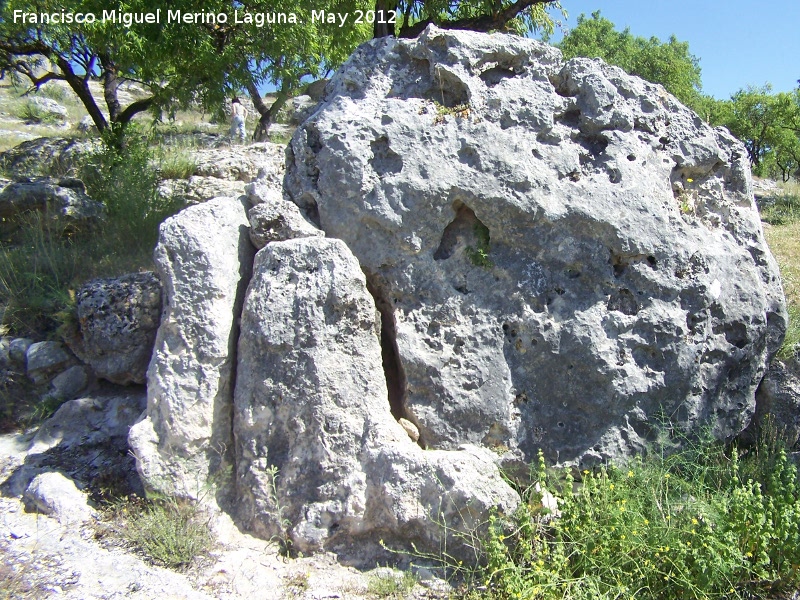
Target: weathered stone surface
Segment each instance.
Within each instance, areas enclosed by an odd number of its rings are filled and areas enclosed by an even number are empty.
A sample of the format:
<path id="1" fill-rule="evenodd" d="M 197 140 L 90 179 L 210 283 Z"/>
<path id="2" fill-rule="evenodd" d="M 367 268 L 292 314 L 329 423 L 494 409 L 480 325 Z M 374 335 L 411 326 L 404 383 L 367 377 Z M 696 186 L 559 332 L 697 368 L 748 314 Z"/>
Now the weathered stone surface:
<path id="1" fill-rule="evenodd" d="M 51 221 L 65 226 L 96 223 L 104 216 L 105 208 L 103 204 L 92 199 L 86 194 L 83 182 L 78 179 L 68 178 L 54 178 L 44 177 L 30 180 L 26 179 L 8 184 L 0 192 L 0 217 L 12 217 L 27 211 L 38 211 L 44 213 Z"/>
<path id="2" fill-rule="evenodd" d="M 89 382 L 89 377 L 85 367 L 78 365 L 74 365 L 61 373 L 54 377 L 50 384 L 50 395 L 59 400 L 70 400 L 75 398 L 85 389 Z"/>
<path id="3" fill-rule="evenodd" d="M 195 171 L 196 176 L 214 177 L 227 180 L 248 182 L 257 176 L 260 169 L 273 174 L 278 180 L 285 170 L 284 161 L 284 147 L 273 143 L 266 142 L 250 144 L 246 146 L 231 148 L 220 148 L 200 150 L 194 154 L 197 164 Z"/>
<path id="4" fill-rule="evenodd" d="M 51 515 L 63 524 L 70 523 L 83 523 L 93 518 L 97 512 L 89 505 L 87 496 L 78 489 L 73 481 L 58 472 L 52 471 L 38 475 L 33 479 L 25 493 L 25 499 L 43 514 Z"/>
<path id="5" fill-rule="evenodd" d="M 33 108 L 45 117 L 45 119 L 51 119 L 55 121 L 63 123 L 67 121 L 68 117 L 68 112 L 66 108 L 53 99 L 35 96 L 29 98 L 27 101 Z"/>
<path id="6" fill-rule="evenodd" d="M 28 349 L 26 355 L 26 372 L 29 378 L 34 381 L 37 385 L 44 383 L 59 371 L 70 365 L 74 361 L 74 357 L 65 349 L 61 343 L 50 341 L 44 341 L 31 344 Z"/>
<path id="7" fill-rule="evenodd" d="M 186 180 L 166 180 L 159 184 L 158 192 L 162 197 L 170 199 L 178 199 L 187 206 L 200 203 L 220 196 L 235 197 L 244 194 L 244 184 L 240 181 L 230 181 L 214 177 L 192 176 Z"/>
<path id="8" fill-rule="evenodd" d="M 233 449 L 231 434 L 232 381 L 237 333 L 237 320 L 249 276 L 254 250 L 248 239 L 248 223 L 243 200 L 222 197 L 191 207 L 168 219 L 161 225 L 155 260 L 164 291 L 164 310 L 147 376 L 148 406 L 145 418 L 131 429 L 130 442 L 137 459 L 137 467 L 147 485 L 162 492 L 194 497 L 205 491 L 209 476 L 227 464 Z"/>
<path id="9" fill-rule="evenodd" d="M 750 442 L 756 441 L 760 432 L 765 431 L 770 435 L 777 432 L 786 443 L 789 450 L 800 448 L 800 361 L 796 355 L 786 360 L 773 360 L 756 393 L 756 413 L 753 421 L 743 437 Z"/>
<path id="10" fill-rule="evenodd" d="M 734 436 L 748 423 L 755 409 L 754 392 L 785 332 L 786 313 L 777 266 L 763 238 L 744 147 L 724 129 L 712 129 L 662 89 L 596 60 L 576 59 L 564 63 L 557 49 L 520 37 L 430 29 L 415 40 L 381 39 L 362 45 L 328 85 L 325 103 L 292 137 L 286 183 L 293 200 L 331 237 L 343 239 L 359 260 L 383 310 L 387 334 L 396 341 L 402 403 L 428 448 L 451 449 L 465 443 L 501 448 L 508 463 L 531 460 L 541 447 L 551 460 L 587 464 L 639 450 L 664 414 L 689 431 L 708 423 L 718 437 Z"/>
<path id="11" fill-rule="evenodd" d="M 118 387 L 115 392 L 87 396 L 67 402 L 61 406 L 55 414 L 40 426 L 29 448 L 30 454 L 42 454 L 58 446 L 63 450 L 80 448 L 89 455 L 94 447 L 109 445 L 109 440 L 122 439 L 121 447 L 125 449 L 129 429 L 139 418 L 146 407 L 146 398 L 142 389 L 127 389 L 122 393 Z M 84 460 L 84 469 L 88 466 Z"/>
<path id="12" fill-rule="evenodd" d="M 318 104 L 318 101 L 307 95 L 301 95 L 291 99 L 290 124 L 294 125 L 298 125 L 307 119 L 313 112 Z"/>
<path id="13" fill-rule="evenodd" d="M 306 220 L 296 205 L 284 199 L 273 202 L 264 202 L 257 204 L 247 212 L 250 224 L 250 239 L 254 246 L 259 249 L 271 242 L 282 241 L 302 237 L 323 237 L 324 233 Z"/>
<path id="14" fill-rule="evenodd" d="M 161 284 L 153 272 L 146 272 L 125 275 L 118 278 L 96 280 L 83 285 L 76 295 L 76 307 L 77 323 L 65 339 L 71 350 L 84 362 L 92 367 L 97 376 L 122 385 L 133 383 L 144 383 L 161 315 Z"/>
<path id="15" fill-rule="evenodd" d="M 341 240 L 312 237 L 269 244 L 257 254 L 243 310 L 235 395 L 234 430 L 240 515 L 246 527 L 266 537 L 280 533 L 278 505 L 284 508 L 281 517 L 290 521 L 286 534 L 303 553 L 332 548 L 356 561 L 358 556 L 374 563 L 378 538 L 407 547 L 414 542 L 421 551 L 439 548 L 444 532 L 439 523 L 447 522 L 456 530 L 468 529 L 484 521 L 491 506 L 511 511 L 519 498 L 502 480 L 490 452 L 475 448 L 454 452 L 421 450 L 392 415 L 383 371 L 376 310 L 358 263 Z M 277 488 L 273 488 L 270 467 L 278 469 Z"/>
<path id="16" fill-rule="evenodd" d="M 308 85 L 305 90 L 305 94 L 311 98 L 316 102 L 318 102 L 322 99 L 324 95 L 325 89 L 329 80 L 327 79 L 321 79 L 313 82 Z"/>
<path id="17" fill-rule="evenodd" d="M 57 173 L 66 174 L 71 172 L 81 158 L 94 151 L 98 146 L 97 142 L 68 138 L 39 138 L 19 144 L 15 147 L 0 154 L 0 164 L 7 173 L 14 177 L 25 177 L 45 173 Z"/>
<path id="18" fill-rule="evenodd" d="M 11 341 L 9 345 L 9 358 L 13 361 L 20 363 L 25 363 L 27 352 L 34 340 L 27 338 L 16 338 Z"/>

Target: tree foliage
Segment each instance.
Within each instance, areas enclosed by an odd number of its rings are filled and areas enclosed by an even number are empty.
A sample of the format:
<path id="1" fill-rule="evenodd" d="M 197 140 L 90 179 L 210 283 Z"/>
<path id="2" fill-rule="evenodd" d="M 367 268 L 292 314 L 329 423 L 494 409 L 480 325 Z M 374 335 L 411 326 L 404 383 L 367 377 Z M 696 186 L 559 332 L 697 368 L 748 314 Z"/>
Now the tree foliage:
<path id="1" fill-rule="evenodd" d="M 410 38 L 417 37 L 430 23 L 445 29 L 461 29 L 486 32 L 493 31 L 509 31 L 522 34 L 538 31 L 548 34 L 553 33 L 554 23 L 547 10 L 555 9 L 564 12 L 558 0 L 462 0 L 458 1 L 446 0 L 375 0 L 375 12 L 388 18 L 390 12 L 396 15 L 396 23 L 388 23 L 386 18 L 382 21 L 376 20 L 374 26 L 374 37 L 394 36 Z"/>
<path id="2" fill-rule="evenodd" d="M 688 43 L 679 41 L 672 35 L 667 42 L 662 42 L 656 37 L 646 38 L 632 35 L 628 28 L 620 32 L 611 21 L 601 16 L 600 11 L 595 11 L 589 19 L 584 15 L 579 16 L 577 25 L 558 45 L 566 58 L 581 57 L 598 57 L 627 71 L 654 83 L 659 83 L 684 103 L 692 107 L 701 97 L 701 71 L 698 58 L 690 53 Z"/>

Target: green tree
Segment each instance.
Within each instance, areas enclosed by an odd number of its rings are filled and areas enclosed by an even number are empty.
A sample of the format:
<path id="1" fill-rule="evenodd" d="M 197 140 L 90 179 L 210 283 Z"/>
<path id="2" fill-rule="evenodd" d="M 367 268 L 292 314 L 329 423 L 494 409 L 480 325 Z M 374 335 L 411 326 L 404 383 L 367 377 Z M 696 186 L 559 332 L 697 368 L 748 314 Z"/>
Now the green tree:
<path id="1" fill-rule="evenodd" d="M 616 30 L 613 23 L 600 15 L 600 11 L 595 11 L 589 19 L 584 15 L 579 16 L 577 25 L 558 45 L 567 59 L 575 57 L 598 57 L 627 71 L 654 83 L 660 83 L 671 93 L 688 106 L 693 107 L 701 100 L 701 71 L 698 58 L 690 53 L 688 43 L 679 41 L 672 35 L 667 42 L 662 42 L 656 37 L 646 38 L 632 35 L 628 28 L 621 32 Z"/>
<path id="2" fill-rule="evenodd" d="M 121 132 L 136 114 L 163 105 L 171 98 L 170 87 L 173 77 L 168 58 L 150 41 L 158 36 L 158 25 L 150 24 L 128 28 L 100 18 L 104 10 L 122 9 L 131 12 L 151 12 L 150 3 L 140 0 L 131 0 L 113 5 L 97 0 L 70 0 L 63 2 L 48 0 L 10 0 L 0 13 L 0 70 L 13 72 L 26 78 L 34 90 L 53 80 L 64 80 L 80 100 L 101 133 L 110 130 Z M 125 106 L 120 102 L 118 91 L 121 84 L 127 81 L 138 82 L 147 91 L 146 95 Z M 94 23 L 61 22 L 61 11 L 65 14 L 88 14 L 99 15 Z M 93 78 L 101 81 L 104 110 L 91 93 L 89 83 Z M 15 18 L 15 11 L 26 13 L 26 18 Z M 42 19 L 42 15 L 58 15 L 57 19 Z"/>

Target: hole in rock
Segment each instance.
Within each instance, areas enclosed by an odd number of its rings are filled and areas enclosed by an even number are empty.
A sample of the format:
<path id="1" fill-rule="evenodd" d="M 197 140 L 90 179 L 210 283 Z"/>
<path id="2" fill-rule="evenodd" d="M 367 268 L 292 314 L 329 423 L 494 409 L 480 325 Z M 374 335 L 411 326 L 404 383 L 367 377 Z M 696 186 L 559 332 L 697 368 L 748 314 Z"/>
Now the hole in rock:
<path id="1" fill-rule="evenodd" d="M 380 336 L 382 360 L 382 364 L 386 381 L 389 405 L 392 416 L 397 420 L 404 418 L 419 428 L 418 422 L 408 410 L 406 404 L 406 378 L 398 350 L 397 343 L 396 329 L 392 302 L 388 301 L 378 286 L 373 283 L 373 278 L 367 275 L 367 289 L 372 296 L 381 318 L 381 332 Z M 426 448 L 421 434 L 417 442 L 420 447 Z"/>
<path id="2" fill-rule="evenodd" d="M 633 293 L 627 289 L 623 288 L 610 295 L 607 305 L 607 309 L 610 311 L 618 311 L 628 315 L 634 315 L 638 313 L 640 308 Z"/>
<path id="3" fill-rule="evenodd" d="M 488 245 L 488 240 L 479 239 L 479 233 L 488 231 L 484 224 L 478 219 L 473 210 L 458 199 L 453 203 L 453 209 L 456 213 L 454 219 L 447 226 L 444 231 L 439 245 L 433 256 L 434 260 L 447 260 L 460 248 L 481 248 Z"/>
<path id="4" fill-rule="evenodd" d="M 562 123 L 566 126 L 573 128 L 577 128 L 579 124 L 581 113 L 580 109 L 576 108 L 572 108 L 559 115 L 556 115 L 555 120 Z"/>
<path id="5" fill-rule="evenodd" d="M 488 87 L 493 87 L 508 78 L 512 78 L 517 76 L 517 73 L 512 69 L 503 67 L 498 65 L 487 70 L 481 73 L 479 77 Z"/>
<path id="6" fill-rule="evenodd" d="M 597 157 L 605 151 L 609 143 L 609 139 L 605 136 L 601 134 L 582 134 L 577 137 L 577 141 L 582 142 L 585 148 L 588 150 L 592 157 Z"/>
<path id="7" fill-rule="evenodd" d="M 388 174 L 395 174 L 400 172 L 403 167 L 403 158 L 390 148 L 389 141 L 386 136 L 382 136 L 370 143 L 373 156 L 369 162 L 377 174 L 381 177 Z"/>
<path id="8" fill-rule="evenodd" d="M 434 80 L 433 85 L 429 93 L 432 100 L 448 108 L 452 108 L 469 104 L 470 98 L 469 90 L 466 85 L 457 75 L 442 67 L 436 66 L 434 69 Z"/>

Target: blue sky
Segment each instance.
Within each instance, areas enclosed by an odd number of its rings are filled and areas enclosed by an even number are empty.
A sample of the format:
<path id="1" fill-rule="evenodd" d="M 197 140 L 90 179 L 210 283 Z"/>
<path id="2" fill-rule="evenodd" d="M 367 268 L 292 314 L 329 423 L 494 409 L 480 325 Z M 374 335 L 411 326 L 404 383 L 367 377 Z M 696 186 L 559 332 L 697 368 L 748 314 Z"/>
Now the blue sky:
<path id="1" fill-rule="evenodd" d="M 655 36 L 665 41 L 672 33 L 681 41 L 687 41 L 691 52 L 700 59 L 704 92 L 720 99 L 725 99 L 738 90 L 748 85 L 772 84 L 774 91 L 789 91 L 797 87 L 797 81 L 800 77 L 800 0 L 765 0 L 761 2 L 740 0 L 617 0 L 604 2 L 600 0 L 562 0 L 562 4 L 569 14 L 568 27 L 575 27 L 578 16 L 583 12 L 588 16 L 598 9 L 621 30 L 629 26 L 632 34 L 645 37 Z M 552 42 L 561 38 L 557 35 Z"/>

